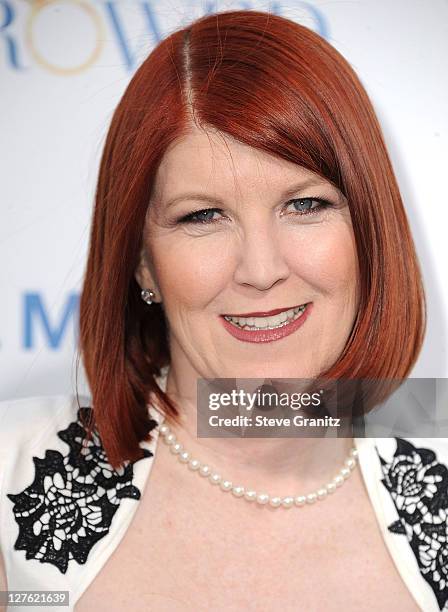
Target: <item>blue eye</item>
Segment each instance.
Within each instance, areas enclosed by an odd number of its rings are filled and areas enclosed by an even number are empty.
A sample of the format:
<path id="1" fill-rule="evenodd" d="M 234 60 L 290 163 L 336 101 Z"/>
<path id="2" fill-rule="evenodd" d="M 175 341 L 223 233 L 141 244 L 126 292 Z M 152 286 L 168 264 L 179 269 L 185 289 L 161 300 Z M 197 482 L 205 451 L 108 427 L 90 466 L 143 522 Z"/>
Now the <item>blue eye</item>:
<path id="1" fill-rule="evenodd" d="M 207 224 L 216 222 L 216 220 L 211 218 L 211 213 L 218 212 L 222 209 L 214 208 L 208 208 L 191 213 L 181 218 L 178 222 L 185 223 Z"/>
<path id="2" fill-rule="evenodd" d="M 299 202 L 299 206 L 304 206 L 301 210 L 297 210 L 286 214 L 302 217 L 319 213 L 326 208 L 332 206 L 330 202 L 322 198 L 317 198 L 308 197 L 304 198 L 296 198 L 289 201 L 287 205 L 294 203 Z M 213 213 L 222 213 L 222 209 L 216 208 L 206 208 L 187 214 L 178 220 L 179 223 L 203 225 L 211 225 L 209 224 L 220 222 L 220 219 L 213 219 Z M 318 205 L 313 207 L 313 203 L 317 203 Z"/>
<path id="3" fill-rule="evenodd" d="M 287 204 L 294 203 L 298 202 L 300 206 L 305 206 L 300 210 L 295 210 L 293 214 L 297 213 L 301 216 L 312 214 L 315 214 L 325 208 L 331 205 L 330 203 L 325 200 L 321 198 L 316 198 L 308 197 L 306 198 L 297 198 L 292 200 Z M 313 207 L 313 203 L 317 203 L 317 206 Z"/>

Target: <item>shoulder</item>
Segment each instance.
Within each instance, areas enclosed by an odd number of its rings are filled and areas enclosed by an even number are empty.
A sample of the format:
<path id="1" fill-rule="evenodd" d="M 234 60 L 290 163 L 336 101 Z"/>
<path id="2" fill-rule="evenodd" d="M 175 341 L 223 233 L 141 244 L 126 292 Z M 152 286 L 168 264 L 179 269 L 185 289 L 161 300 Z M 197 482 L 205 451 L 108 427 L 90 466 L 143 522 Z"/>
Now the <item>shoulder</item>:
<path id="1" fill-rule="evenodd" d="M 395 437 L 393 438 L 374 438 L 374 444 L 375 450 L 381 466 L 382 482 L 391 495 L 399 504 L 400 510 L 407 507 L 414 511 L 414 505 L 418 500 L 418 507 L 437 511 L 442 508 L 444 520 L 446 520 L 445 511 L 448 511 L 448 438 L 412 438 Z"/>
<path id="2" fill-rule="evenodd" d="M 20 398 L 16 398 L 0 401 L 0 431 L 4 434 L 7 428 L 10 431 L 15 428 L 19 429 L 25 425 L 41 425 L 46 422 L 51 423 L 52 419 L 59 413 L 64 412 L 68 415 L 72 415 L 76 416 L 76 411 L 78 404 L 76 395 L 70 394 L 63 394 L 59 395 L 37 396 L 31 396 Z M 85 406 L 89 403 L 89 399 L 84 396 L 80 396 L 81 405 Z"/>
<path id="3" fill-rule="evenodd" d="M 96 428 L 91 438 L 87 438 L 87 424 L 92 409 L 89 398 L 72 395 L 36 397 L 0 402 L 0 548 L 8 551 L 9 576 L 28 575 L 37 581 L 46 578 L 41 564 L 55 566 L 62 576 L 72 567 L 73 576 L 78 576 L 77 565 L 84 565 L 91 556 L 90 550 L 109 533 L 115 513 L 123 506 L 122 525 L 127 521 L 134 502 L 140 498 L 143 485 L 151 464 L 147 462 L 126 462 L 116 470 L 110 465 Z M 144 447 L 142 459 L 153 457 L 153 453 Z M 29 561 L 39 561 L 39 567 L 29 568 Z M 100 550 L 107 549 L 109 541 L 106 537 Z M 26 551 L 26 557 L 16 551 Z"/>
<path id="4" fill-rule="evenodd" d="M 410 460 L 416 465 L 420 464 L 427 465 L 435 461 L 443 464 L 448 462 L 448 438 L 427 438 L 405 437 L 393 437 L 391 438 L 375 438 L 374 443 L 376 451 L 383 464 L 391 461 L 405 463 Z"/>
<path id="5" fill-rule="evenodd" d="M 44 396 L 32 396 L 23 398 L 0 401 L 0 456 L 10 455 L 13 448 L 29 445 L 34 446 L 46 438 L 50 439 L 54 437 L 58 429 L 69 423 L 78 419 L 80 407 L 89 407 L 89 399 L 84 396 L 78 399 L 75 395 L 68 394 L 64 395 Z"/>
<path id="6" fill-rule="evenodd" d="M 395 538 L 402 538 L 402 551 L 409 545 L 420 572 L 432 591 L 441 610 L 448 602 L 448 582 L 446 578 L 448 570 L 448 438 L 396 438 L 374 438 L 375 448 L 381 466 L 380 473 L 382 489 L 393 505 L 395 510 L 387 527 L 389 533 Z"/>
<path id="7" fill-rule="evenodd" d="M 82 399 L 70 394 L 50 396 L 34 396 L 0 402 L 0 507 L 4 500 L 5 491 L 23 490 L 30 483 L 41 480 L 48 474 L 53 475 L 63 469 L 68 454 L 78 453 L 82 444 L 85 430 L 80 419 L 82 413 L 90 411 L 88 398 L 84 398 L 84 405 L 80 403 Z"/>

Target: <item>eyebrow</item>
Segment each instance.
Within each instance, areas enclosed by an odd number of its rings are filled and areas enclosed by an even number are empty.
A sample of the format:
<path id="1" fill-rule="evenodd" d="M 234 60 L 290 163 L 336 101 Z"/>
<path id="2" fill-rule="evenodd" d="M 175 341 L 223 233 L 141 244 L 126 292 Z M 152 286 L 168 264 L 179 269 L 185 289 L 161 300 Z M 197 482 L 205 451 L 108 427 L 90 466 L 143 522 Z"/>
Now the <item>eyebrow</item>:
<path id="1" fill-rule="evenodd" d="M 333 185 L 323 179 L 311 177 L 306 180 L 291 186 L 280 195 L 280 198 L 287 198 L 302 190 L 312 186 L 333 188 Z M 181 194 L 169 200 L 166 205 L 167 208 L 172 206 L 178 202 L 185 200 L 194 200 L 212 203 L 223 206 L 225 204 L 223 200 L 207 194 L 191 192 L 186 192 L 188 193 Z"/>

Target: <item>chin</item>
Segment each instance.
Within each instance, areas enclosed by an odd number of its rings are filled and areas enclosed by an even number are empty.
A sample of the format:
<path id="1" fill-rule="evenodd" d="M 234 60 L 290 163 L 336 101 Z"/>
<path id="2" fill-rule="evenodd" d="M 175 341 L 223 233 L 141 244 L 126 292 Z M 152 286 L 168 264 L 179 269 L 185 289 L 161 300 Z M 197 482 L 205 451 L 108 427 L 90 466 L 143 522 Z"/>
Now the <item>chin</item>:
<path id="1" fill-rule="evenodd" d="M 237 369 L 231 368 L 231 374 L 222 377 L 251 378 L 279 378 L 295 378 L 299 379 L 306 378 L 314 378 L 317 374 L 317 370 L 313 370 L 309 368 L 304 369 L 298 366 L 293 366 L 290 364 L 281 364 L 275 363 L 273 364 L 259 365 L 261 366 L 247 364 Z"/>

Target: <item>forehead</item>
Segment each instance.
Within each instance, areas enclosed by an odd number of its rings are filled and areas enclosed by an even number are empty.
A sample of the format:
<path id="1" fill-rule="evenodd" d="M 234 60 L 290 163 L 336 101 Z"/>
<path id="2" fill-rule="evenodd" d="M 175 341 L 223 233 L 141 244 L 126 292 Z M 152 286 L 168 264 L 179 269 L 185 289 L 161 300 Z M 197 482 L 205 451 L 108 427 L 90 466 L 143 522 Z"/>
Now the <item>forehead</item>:
<path id="1" fill-rule="evenodd" d="M 209 192 L 214 190 L 229 195 L 251 189 L 256 189 L 263 192 L 267 190 L 274 192 L 285 188 L 285 184 L 298 183 L 312 180 L 317 184 L 329 184 L 325 179 L 298 165 L 242 143 L 221 132 L 195 128 L 187 135 L 176 141 L 166 152 L 156 174 L 154 188 L 159 195 L 168 195 L 174 190 L 196 188 Z"/>

